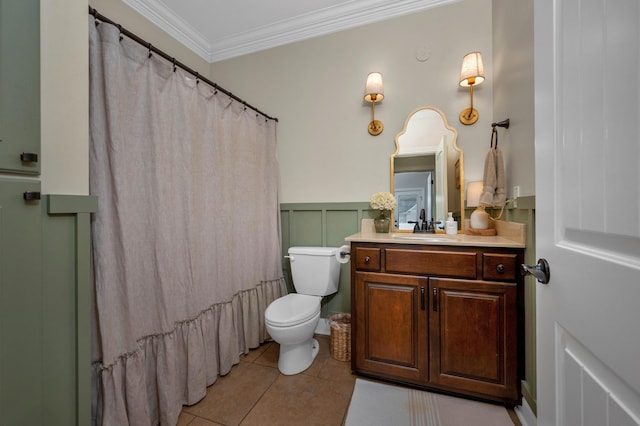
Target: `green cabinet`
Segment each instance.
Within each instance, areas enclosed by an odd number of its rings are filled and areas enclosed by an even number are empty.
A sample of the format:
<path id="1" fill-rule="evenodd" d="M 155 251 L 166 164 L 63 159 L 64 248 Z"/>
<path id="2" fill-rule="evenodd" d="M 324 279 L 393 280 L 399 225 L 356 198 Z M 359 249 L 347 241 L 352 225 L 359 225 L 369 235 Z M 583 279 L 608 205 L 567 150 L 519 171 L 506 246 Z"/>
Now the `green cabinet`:
<path id="1" fill-rule="evenodd" d="M 39 0 L 0 0 L 0 172 L 4 172 L 37 175 L 40 173 L 40 23 Z"/>
<path id="2" fill-rule="evenodd" d="M 25 201 L 22 193 L 40 191 L 40 182 L 30 180 L 0 179 L 0 425 L 35 425 L 42 424 L 43 410 L 43 372 L 46 367 L 44 363 L 43 331 L 42 252 L 41 208 L 39 200 Z"/>

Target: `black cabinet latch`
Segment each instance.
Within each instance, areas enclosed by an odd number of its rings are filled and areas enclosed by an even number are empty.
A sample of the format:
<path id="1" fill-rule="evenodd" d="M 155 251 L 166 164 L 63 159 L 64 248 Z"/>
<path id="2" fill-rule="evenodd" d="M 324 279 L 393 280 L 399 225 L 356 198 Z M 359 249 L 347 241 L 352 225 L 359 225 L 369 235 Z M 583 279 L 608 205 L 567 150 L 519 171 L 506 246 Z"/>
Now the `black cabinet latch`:
<path id="1" fill-rule="evenodd" d="M 34 153 L 30 153 L 24 152 L 20 154 L 20 160 L 23 162 L 38 162 L 38 154 Z"/>
<path id="2" fill-rule="evenodd" d="M 23 193 L 23 198 L 25 201 L 29 201 L 40 200 L 41 198 L 41 192 L 31 191 L 27 191 Z"/>

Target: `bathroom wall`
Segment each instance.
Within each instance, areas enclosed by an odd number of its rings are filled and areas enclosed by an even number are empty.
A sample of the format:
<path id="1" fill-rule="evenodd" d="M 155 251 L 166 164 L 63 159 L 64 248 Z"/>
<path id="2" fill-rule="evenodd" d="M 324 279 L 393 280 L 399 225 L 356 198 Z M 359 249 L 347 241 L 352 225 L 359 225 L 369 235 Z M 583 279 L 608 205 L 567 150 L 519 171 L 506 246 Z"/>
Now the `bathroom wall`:
<path id="1" fill-rule="evenodd" d="M 372 193 L 389 189 L 389 157 L 395 150 L 394 137 L 402 128 L 407 115 L 416 107 L 427 105 L 439 107 L 459 133 L 458 143 L 465 151 L 466 176 L 473 180 L 481 179 L 483 159 L 489 144 L 493 89 L 491 29 L 491 0 L 467 0 L 417 13 L 212 64 L 211 71 L 214 80 L 268 113 L 279 118 L 278 136 L 282 202 L 289 203 L 313 202 L 353 202 L 368 201 Z M 464 126 L 458 122 L 458 114 L 469 104 L 469 91 L 457 86 L 463 55 L 474 50 L 482 51 L 487 79 L 474 91 L 474 105 L 480 113 L 480 120 L 473 126 Z M 382 121 L 385 127 L 381 135 L 374 137 L 366 132 L 372 109 L 362 100 L 366 75 L 372 71 L 381 71 L 385 86 L 385 99 L 376 106 L 376 118 Z M 428 52 L 429 58 L 422 62 L 416 59 L 416 54 L 421 48 Z"/>
<path id="2" fill-rule="evenodd" d="M 87 0 L 40 0 L 41 18 L 41 188 L 43 193 L 84 195 L 88 194 L 88 46 L 87 15 Z"/>
<path id="3" fill-rule="evenodd" d="M 507 194 L 512 197 L 514 185 L 520 186 L 520 196 L 528 196 L 535 195 L 534 128 L 534 95 L 533 32 L 533 0 L 523 0 L 516 2 L 509 0 L 493 0 L 493 63 L 494 69 L 493 102 L 493 115 L 496 121 L 509 117 L 512 122 L 508 130 L 500 131 L 499 147 L 502 149 L 506 167 Z"/>

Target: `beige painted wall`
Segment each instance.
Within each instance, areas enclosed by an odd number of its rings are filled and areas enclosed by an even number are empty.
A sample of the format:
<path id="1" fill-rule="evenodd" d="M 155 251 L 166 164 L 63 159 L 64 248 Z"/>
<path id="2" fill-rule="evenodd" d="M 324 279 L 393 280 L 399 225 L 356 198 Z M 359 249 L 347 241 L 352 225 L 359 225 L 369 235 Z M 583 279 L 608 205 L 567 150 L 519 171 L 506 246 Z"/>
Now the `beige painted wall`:
<path id="1" fill-rule="evenodd" d="M 371 193 L 389 188 L 388 157 L 395 149 L 394 138 L 412 109 L 424 104 L 440 107 L 459 132 L 459 144 L 465 151 L 465 176 L 467 181 L 481 180 L 484 155 L 489 144 L 490 122 L 509 116 L 513 127 L 501 133 L 501 146 L 505 155 L 509 196 L 514 185 L 519 185 L 522 196 L 534 194 L 533 133 L 533 105 L 531 20 L 507 0 L 470 0 L 217 63 L 210 65 L 120 1 L 95 0 L 90 3 L 100 12 L 135 32 L 239 96 L 279 119 L 279 158 L 282 170 L 282 202 L 367 201 Z M 86 194 L 88 190 L 88 77 L 85 65 L 88 61 L 87 0 L 42 0 L 42 183 L 44 193 Z M 472 126 L 462 126 L 456 118 L 468 102 L 468 92 L 456 85 L 462 55 L 473 50 L 481 50 L 484 56 L 487 80 L 475 90 L 475 105 L 480 112 L 480 121 Z M 384 74 L 386 98 L 376 109 L 376 117 L 385 123 L 385 131 L 376 138 L 365 132 L 371 109 L 361 100 L 366 73 L 374 70 Z M 421 63 L 414 55 L 418 49 L 426 49 L 431 56 Z"/>
<path id="2" fill-rule="evenodd" d="M 367 201 L 372 193 L 389 189 L 389 157 L 395 150 L 394 136 L 401 130 L 407 115 L 416 107 L 430 105 L 441 108 L 459 133 L 459 144 L 465 151 L 466 176 L 472 180 L 481 179 L 484 156 L 489 145 L 490 127 L 492 120 L 492 85 L 491 0 L 468 0 L 390 20 L 300 42 L 212 64 L 212 79 L 269 114 L 279 118 L 278 139 L 282 186 L 282 202 L 344 202 Z M 458 114 L 469 102 L 468 91 L 458 87 L 458 78 L 463 55 L 476 49 L 483 53 L 487 80 L 475 90 L 474 104 L 480 113 L 480 119 L 474 126 L 464 126 L 458 122 Z M 372 71 L 382 71 L 385 87 L 385 99 L 376 108 L 376 117 L 384 123 L 385 129 L 381 136 L 371 137 L 366 130 L 370 117 L 370 107 L 362 101 L 366 75 Z M 431 57 L 423 63 L 416 59 L 416 49 L 427 48 Z"/>
<path id="3" fill-rule="evenodd" d="M 490 123 L 508 116 L 513 120 L 511 129 L 501 133 L 501 146 L 505 154 L 509 195 L 514 185 L 519 185 L 522 196 L 534 194 L 532 48 L 531 23 L 520 7 L 507 0 L 467 0 L 454 4 L 209 65 L 198 56 L 119 1 L 93 0 L 91 6 L 193 67 L 241 97 L 279 119 L 279 157 L 281 166 L 282 202 L 367 201 L 371 193 L 389 188 L 388 157 L 395 149 L 394 138 L 411 110 L 424 104 L 440 107 L 459 132 L 459 144 L 465 151 L 465 176 L 467 181 L 481 180 L 484 155 L 489 143 Z M 87 0 L 41 0 L 42 76 L 42 184 L 44 193 L 86 194 L 88 190 L 88 149 Z M 458 112 L 468 104 L 468 92 L 456 85 L 462 55 L 473 50 L 481 50 L 484 56 L 487 80 L 475 90 L 475 105 L 480 112 L 480 121 L 472 126 L 463 126 L 457 121 Z M 385 131 L 376 138 L 365 132 L 371 109 L 361 100 L 366 73 L 374 70 L 384 73 L 386 98 L 376 109 L 376 117 L 385 123 Z M 415 52 L 423 47 L 431 54 L 426 62 L 417 61 Z"/>
<path id="4" fill-rule="evenodd" d="M 88 53 L 87 0 L 41 0 L 41 155 L 42 159 L 41 172 L 42 193 L 53 194 L 88 195 Z"/>
<path id="5" fill-rule="evenodd" d="M 88 0 L 41 0 L 41 63 L 42 167 L 41 180 L 43 193 L 55 194 L 88 195 L 88 26 Z M 209 68 L 209 64 L 118 0 L 92 0 L 91 5 L 101 13 L 175 56 L 177 60 L 206 74 Z"/>
<path id="6" fill-rule="evenodd" d="M 493 114 L 497 121 L 509 117 L 511 121 L 510 129 L 500 132 L 499 146 L 503 151 L 506 168 L 506 174 L 508 185 L 507 192 L 510 197 L 514 185 L 520 185 L 520 196 L 535 195 L 534 128 L 534 79 L 533 56 L 533 0 L 516 1 L 510 0 L 493 0 L 493 64 L 494 68 L 493 105 Z"/>

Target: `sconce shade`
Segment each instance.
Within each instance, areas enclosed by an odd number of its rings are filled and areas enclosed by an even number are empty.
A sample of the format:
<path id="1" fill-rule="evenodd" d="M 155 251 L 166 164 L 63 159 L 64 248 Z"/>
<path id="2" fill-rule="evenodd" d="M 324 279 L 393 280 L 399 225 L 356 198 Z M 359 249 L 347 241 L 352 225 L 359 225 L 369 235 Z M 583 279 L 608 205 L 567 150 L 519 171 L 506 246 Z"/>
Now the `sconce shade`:
<path id="1" fill-rule="evenodd" d="M 469 87 L 470 99 L 470 106 L 462 111 L 459 116 L 460 122 L 465 125 L 470 125 L 477 122 L 479 115 L 477 110 L 473 106 L 473 87 L 483 82 L 485 78 L 481 52 L 472 52 L 464 56 L 460 76 L 459 85 L 463 87 Z"/>
<path id="2" fill-rule="evenodd" d="M 368 74 L 365 87 L 364 100 L 367 102 L 371 103 L 371 121 L 368 126 L 368 132 L 373 136 L 379 135 L 383 130 L 384 126 L 379 120 L 375 120 L 374 114 L 375 104 L 383 100 L 384 96 L 382 77 L 381 73 L 377 72 L 373 72 Z"/>
<path id="3" fill-rule="evenodd" d="M 459 84 L 464 87 L 468 87 L 473 85 L 477 85 L 483 82 L 485 78 L 481 52 L 471 52 L 464 56 L 460 76 Z"/>
<path id="4" fill-rule="evenodd" d="M 365 101 L 370 102 L 380 102 L 384 97 L 384 91 L 383 86 L 382 77 L 381 73 L 377 72 L 373 72 L 368 74 L 367 81 L 366 81 L 364 97 Z"/>
<path id="5" fill-rule="evenodd" d="M 482 193 L 483 187 L 483 181 L 478 181 L 476 182 L 469 182 L 467 185 L 467 207 L 476 207 L 480 205 L 479 201 Z"/>

